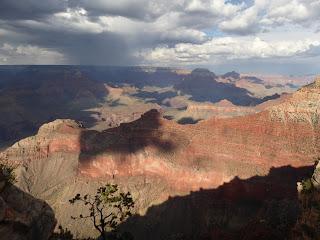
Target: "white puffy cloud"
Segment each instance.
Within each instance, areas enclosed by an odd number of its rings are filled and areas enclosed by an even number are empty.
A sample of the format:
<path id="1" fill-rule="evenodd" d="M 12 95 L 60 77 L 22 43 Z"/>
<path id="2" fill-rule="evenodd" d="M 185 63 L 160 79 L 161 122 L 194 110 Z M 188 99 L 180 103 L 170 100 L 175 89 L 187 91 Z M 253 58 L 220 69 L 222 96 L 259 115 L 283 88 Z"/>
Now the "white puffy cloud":
<path id="1" fill-rule="evenodd" d="M 65 58 L 64 55 L 56 51 L 35 46 L 29 45 L 19 45 L 15 46 L 11 44 L 5 43 L 0 46 L 0 64 L 57 64 L 65 62 Z"/>
<path id="2" fill-rule="evenodd" d="M 245 4 L 244 3 L 235 5 L 227 2 L 223 0 L 207 1 L 209 0 L 191 0 L 185 2 L 185 6 L 184 10 L 191 13 L 196 12 L 205 12 L 210 13 L 216 16 L 222 16 L 226 17 L 231 16 L 243 8 L 244 8 Z"/>
<path id="3" fill-rule="evenodd" d="M 187 63 L 192 64 L 201 64 L 216 63 L 228 60 L 242 59 L 271 58 L 285 58 L 297 56 L 307 53 L 311 50 L 320 46 L 320 41 L 307 39 L 296 41 L 265 41 L 258 37 L 253 38 L 251 37 L 222 37 L 220 38 L 216 38 L 202 44 L 177 44 L 173 49 L 166 46 L 158 47 L 154 49 L 140 53 L 142 54 L 148 63 L 160 62 L 164 64 L 176 63 L 177 64 L 183 64 Z"/>
<path id="4" fill-rule="evenodd" d="M 255 5 L 252 7 L 247 9 L 242 12 L 239 13 L 230 20 L 226 20 L 221 22 L 219 25 L 220 29 L 227 32 L 230 32 L 242 34 L 246 34 L 257 31 L 257 26 L 258 10 Z"/>
<path id="5" fill-rule="evenodd" d="M 254 32 L 258 32 L 267 30 L 271 30 L 275 27 L 279 27 L 284 25 L 291 24 L 306 26 L 311 27 L 320 23 L 320 0 L 256 0 L 253 5 L 236 13 L 231 19 L 225 19 L 220 22 L 219 26 L 222 31 L 238 34 L 250 34 Z"/>
<path id="6" fill-rule="evenodd" d="M 319 23 L 320 11 L 320 1 L 316 0 L 271 0 L 264 6 L 264 10 L 265 14 L 261 16 L 260 24 L 265 25 L 279 26 L 280 25 L 291 24 L 306 25 L 310 26 Z"/>

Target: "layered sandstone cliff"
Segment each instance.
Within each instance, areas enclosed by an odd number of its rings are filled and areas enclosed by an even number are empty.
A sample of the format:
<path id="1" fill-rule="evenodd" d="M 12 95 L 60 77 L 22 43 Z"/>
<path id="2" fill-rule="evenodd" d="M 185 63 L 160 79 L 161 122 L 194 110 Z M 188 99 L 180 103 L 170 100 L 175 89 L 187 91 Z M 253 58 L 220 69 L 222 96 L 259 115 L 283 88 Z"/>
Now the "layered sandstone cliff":
<path id="1" fill-rule="evenodd" d="M 80 210 L 70 206 L 67 201 L 79 192 L 84 193 L 95 191 L 96 187 L 106 182 L 115 182 L 132 192 L 137 203 L 136 212 L 142 214 L 153 204 L 159 204 L 170 196 L 183 195 L 202 188 L 213 189 L 236 178 L 244 180 L 257 176 L 267 176 L 271 168 L 278 168 L 289 165 L 296 168 L 311 165 L 320 152 L 320 124 L 319 120 L 320 106 L 320 78 L 315 83 L 301 89 L 283 102 L 260 113 L 236 118 L 206 120 L 194 125 L 180 125 L 162 118 L 158 110 L 152 110 L 146 113 L 139 119 L 130 123 L 125 123 L 117 127 L 100 132 L 83 128 L 73 120 L 57 120 L 42 126 L 37 135 L 19 141 L 0 155 L 0 160 L 13 161 L 20 165 L 18 175 L 18 186 L 35 196 L 48 201 L 55 211 L 59 222 L 81 236 L 92 233 L 89 223 L 84 221 L 84 225 L 75 225 L 70 218 L 73 212 Z M 241 191 L 236 186 L 232 188 L 230 199 L 237 199 L 237 194 L 244 191 L 257 191 L 265 185 L 256 184 L 254 188 L 241 186 Z M 252 194 L 263 198 L 263 194 Z"/>

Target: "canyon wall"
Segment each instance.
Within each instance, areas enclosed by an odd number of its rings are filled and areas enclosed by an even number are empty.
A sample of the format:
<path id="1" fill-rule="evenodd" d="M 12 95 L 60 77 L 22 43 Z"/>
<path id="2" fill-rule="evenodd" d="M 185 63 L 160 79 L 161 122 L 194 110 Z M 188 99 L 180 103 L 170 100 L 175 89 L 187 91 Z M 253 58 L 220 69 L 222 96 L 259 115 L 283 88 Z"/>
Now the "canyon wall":
<path id="1" fill-rule="evenodd" d="M 235 178 L 243 180 L 270 175 L 272 169 L 288 166 L 298 168 L 312 165 L 320 150 L 320 124 L 319 120 L 320 106 L 320 78 L 313 83 L 299 90 L 283 102 L 256 114 L 226 119 L 215 118 L 192 125 L 180 125 L 172 121 L 164 119 L 156 109 L 146 113 L 138 120 L 99 132 L 85 129 L 78 123 L 72 120 L 57 120 L 42 126 L 37 135 L 21 140 L 0 154 L 0 160 L 11 161 L 19 165 L 17 186 L 36 197 L 46 200 L 54 209 L 59 223 L 70 229 L 78 236 L 94 235 L 90 222 L 86 221 L 82 224 L 75 224 L 70 218 L 71 214 L 84 210 L 79 206 L 70 206 L 68 202 L 76 193 L 94 193 L 97 187 L 107 182 L 118 183 L 122 189 L 131 191 L 136 202 L 136 212 L 141 215 L 146 214 L 149 207 L 164 202 L 170 196 L 182 196 L 201 189 L 216 189 L 225 183 L 232 182 Z M 258 184 L 246 185 L 235 185 L 222 195 L 227 195 L 229 199 L 237 199 L 242 191 L 251 193 L 247 196 L 262 196 L 257 201 L 262 201 L 265 195 L 257 193 L 266 185 L 267 178 Z M 236 222 L 239 229 L 239 222 L 246 225 L 250 218 Z M 209 201 L 215 202 L 215 199 L 209 196 Z"/>

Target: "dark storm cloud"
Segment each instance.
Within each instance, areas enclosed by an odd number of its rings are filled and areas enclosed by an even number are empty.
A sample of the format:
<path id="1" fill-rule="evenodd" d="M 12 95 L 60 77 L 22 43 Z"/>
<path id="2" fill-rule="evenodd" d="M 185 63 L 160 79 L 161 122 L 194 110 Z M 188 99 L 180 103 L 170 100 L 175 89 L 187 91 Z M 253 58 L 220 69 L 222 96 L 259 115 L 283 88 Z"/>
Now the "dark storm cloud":
<path id="1" fill-rule="evenodd" d="M 76 7 L 83 8 L 87 10 L 90 16 L 94 17 L 97 16 L 106 15 L 121 16 L 136 19 L 146 20 L 149 19 L 153 19 L 158 16 L 158 15 L 145 9 L 148 7 L 148 0 L 139 1 L 131 0 L 133 1 L 121 0 L 114 1 L 92 0 L 69 0 L 69 7 Z"/>
<path id="2" fill-rule="evenodd" d="M 16 41 L 19 44 L 23 44 L 27 39 L 28 44 L 52 50 L 60 53 L 65 56 L 66 63 L 76 64 L 99 65 L 130 65 L 138 61 L 132 57 L 131 51 L 124 38 L 117 34 L 109 32 L 94 33 L 76 32 L 77 31 L 70 32 L 65 29 L 51 28 L 43 26 L 40 28 L 28 27 L 25 25 L 11 23 L 11 24 L 9 29 L 20 33 L 20 39 Z"/>
<path id="3" fill-rule="evenodd" d="M 293 66 L 293 62 L 286 60 L 291 58 L 298 63 L 298 58 L 305 59 L 311 59 L 320 55 L 319 48 L 319 33 L 315 28 L 309 32 L 306 27 L 319 26 L 320 3 L 316 0 L 282 0 L 283 4 L 279 8 L 279 0 L 174 0 L 119 0 L 115 1 L 107 0 L 0 0 L 0 64 L 9 62 L 32 63 L 32 59 L 36 58 L 36 64 L 43 58 L 45 63 L 62 63 L 80 64 L 130 65 L 143 64 L 178 66 L 206 64 L 221 64 L 226 66 L 245 60 L 251 68 L 258 66 L 257 59 L 266 59 L 271 61 L 280 56 L 286 61 Z M 299 26 L 303 28 L 288 37 L 286 31 L 294 32 Z M 247 65 L 241 64 L 244 69 Z M 263 60 L 261 64 L 265 64 L 269 67 Z M 296 24 L 294 29 L 291 24 Z"/>
<path id="4" fill-rule="evenodd" d="M 92 35 L 84 34 L 70 34 L 56 38 L 50 41 L 50 35 L 47 35 L 48 41 L 42 42 L 45 37 L 39 41 L 35 41 L 35 44 L 41 45 L 45 45 L 49 43 L 52 48 L 60 49 L 67 57 L 68 55 L 68 61 L 74 64 L 95 65 L 133 65 L 136 61 L 131 55 L 130 49 L 122 37 L 116 34 L 104 32 L 99 34 Z"/>
<path id="5" fill-rule="evenodd" d="M 133 64 L 133 59 L 124 38 L 115 33 L 109 32 L 100 32 L 94 33 L 83 31 L 80 29 L 72 29 L 67 25 L 63 26 L 56 23 L 53 15 L 57 13 L 66 12 L 70 4 L 64 0 L 51 0 L 47 1 L 31 0 L 0 0 L 0 50 L 3 44 L 9 44 L 8 46 L 12 47 L 12 54 L 17 59 L 16 52 L 21 51 L 18 46 L 35 46 L 65 55 L 65 62 L 73 64 L 95 64 L 120 65 Z M 71 20 L 69 24 L 74 24 L 76 20 Z M 81 26 L 81 22 L 78 24 Z M 11 56 L 5 56 L 6 58 Z"/>
<path id="6" fill-rule="evenodd" d="M 149 22 L 150 18 L 160 14 L 157 5 L 163 10 L 165 1 L 160 4 L 150 4 L 151 1 L 144 0 L 140 1 L 121 1 L 107 5 L 105 1 L 98 1 L 94 0 L 90 1 L 67 1 L 56 0 L 51 2 L 46 10 L 45 5 L 33 0 L 28 0 L 29 5 L 36 6 L 33 11 L 28 10 L 25 4 L 18 4 L 18 2 L 11 2 L 5 0 L 6 18 L 12 18 L 0 21 L 0 28 L 9 30 L 11 34 L 6 34 L 0 41 L 4 41 L 19 44 L 29 44 L 56 51 L 64 55 L 67 62 L 74 64 L 99 64 L 122 65 L 135 64 L 139 63 L 139 58 L 135 56 L 135 52 L 142 48 L 152 48 L 159 44 L 164 44 L 170 46 L 183 42 L 199 43 L 205 39 L 197 33 L 191 32 L 188 28 L 182 29 L 177 29 L 180 26 L 186 25 L 179 22 L 175 23 L 175 18 L 171 20 L 162 21 L 154 26 Z M 100 16 L 115 16 L 113 15 L 126 16 L 127 20 L 137 21 L 137 31 L 129 36 L 123 31 L 119 33 L 116 28 L 109 32 L 107 27 L 105 30 L 98 18 Z M 81 11 L 85 9 L 86 13 L 82 15 L 75 10 Z M 11 35 L 15 33 L 19 33 L 19 37 Z M 21 11 L 20 17 L 14 17 Z M 143 18 L 148 18 L 148 21 L 142 21 Z M 144 34 L 139 34 L 140 31 L 144 31 Z M 136 20 L 141 17 L 141 21 Z M 63 3 L 61 6 L 57 3 Z M 165 25 L 164 29 L 160 28 Z M 153 12 L 152 8 L 156 8 Z"/>
<path id="7" fill-rule="evenodd" d="M 0 13 L 0 49 L 2 43 L 9 43 L 15 46 L 26 45 L 32 45 L 58 52 L 64 55 L 67 62 L 74 64 L 109 64 L 116 65 L 139 64 L 142 56 L 135 54 L 141 50 L 151 49 L 159 45 L 165 45 L 171 48 L 180 43 L 200 43 L 206 40 L 205 33 L 200 29 L 207 28 L 214 23 L 217 13 L 213 13 L 209 8 L 205 8 L 200 11 L 192 9 L 185 10 L 190 5 L 190 0 L 179 0 L 175 1 L 167 0 L 119 0 L 115 1 L 93 0 L 0 0 L 1 4 Z M 100 17 L 114 17 L 114 19 L 103 22 Z M 207 6 L 210 1 L 201 0 Z M 1 37 L 1 29 L 6 31 Z M 123 23 L 120 21 L 129 21 Z"/>
<path id="8" fill-rule="evenodd" d="M 68 2 L 64 0 L 51 0 L 47 1 L 43 0 L 0 0 L 0 19 L 7 19 L 11 20 L 24 19 L 33 19 L 42 18 L 48 15 L 65 10 L 67 6 Z"/>

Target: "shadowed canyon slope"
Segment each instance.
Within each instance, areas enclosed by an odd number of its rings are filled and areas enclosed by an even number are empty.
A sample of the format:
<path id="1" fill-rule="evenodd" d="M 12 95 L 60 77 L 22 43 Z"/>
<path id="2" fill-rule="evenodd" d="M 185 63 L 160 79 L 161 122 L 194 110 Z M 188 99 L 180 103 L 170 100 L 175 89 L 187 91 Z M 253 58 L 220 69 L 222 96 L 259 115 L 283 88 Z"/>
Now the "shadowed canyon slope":
<path id="1" fill-rule="evenodd" d="M 0 175 L 0 239 L 9 240 L 25 240 L 48 239 L 52 233 L 56 224 L 56 221 L 54 213 L 52 209 L 45 201 L 37 199 L 8 182 L 7 181 L 1 170 Z"/>
<path id="2" fill-rule="evenodd" d="M 315 158 L 319 156 L 320 148 L 320 124 L 319 120 L 320 108 L 320 78 L 313 83 L 304 87 L 277 105 L 259 113 L 245 116 L 225 119 L 214 118 L 191 125 L 180 125 L 172 121 L 164 119 L 159 111 L 152 110 L 144 114 L 141 118 L 129 123 L 123 123 L 117 127 L 108 129 L 101 132 L 86 129 L 73 120 L 57 120 L 42 126 L 37 135 L 21 140 L 0 154 L 0 159 L 15 162 L 20 165 L 18 172 L 18 185 L 27 192 L 38 198 L 45 199 L 54 209 L 59 222 L 81 236 L 92 233 L 87 221 L 77 226 L 69 219 L 74 211 L 79 211 L 79 208 L 69 206 L 68 200 L 79 192 L 83 193 L 92 192 L 104 182 L 113 182 L 132 192 L 135 199 L 137 213 L 144 214 L 151 205 L 163 202 L 170 196 L 183 195 L 201 188 L 212 189 L 230 181 L 236 177 L 243 180 L 258 176 L 268 175 L 271 168 L 279 168 L 289 165 L 295 168 L 312 165 Z M 242 227 L 250 221 L 250 219 L 243 220 Z M 254 194 L 258 194 L 259 188 Z M 214 198 L 208 197 L 214 202 Z"/>
<path id="3" fill-rule="evenodd" d="M 199 101 L 209 101 L 214 103 L 226 99 L 230 101 L 236 105 L 245 106 L 256 105 L 265 101 L 277 98 L 279 95 L 270 96 L 266 99 L 262 99 L 252 96 L 252 93 L 245 88 L 238 87 L 232 82 L 218 82 L 218 77 L 213 73 L 208 70 L 204 69 L 196 69 L 191 72 L 191 74 L 185 77 L 184 81 L 176 85 L 175 84 L 175 88 L 185 94 L 190 94 L 192 100 Z M 229 79 L 231 78 L 228 74 L 222 77 Z M 235 80 L 239 80 L 240 76 L 236 75 Z"/>
<path id="4" fill-rule="evenodd" d="M 236 177 L 229 182 L 222 185 L 214 189 L 201 189 L 184 196 L 179 196 L 169 197 L 164 203 L 150 207 L 145 215 L 135 215 L 119 227 L 130 231 L 139 239 L 183 239 L 187 240 L 191 239 L 214 240 L 254 240 L 258 239 L 271 240 L 277 240 L 290 239 L 291 231 L 299 214 L 299 210 L 297 198 L 296 182 L 311 175 L 313 167 L 302 167 L 296 168 L 288 166 L 277 168 L 271 168 L 269 174 L 265 176 L 256 176 L 246 179 L 240 179 Z"/>

